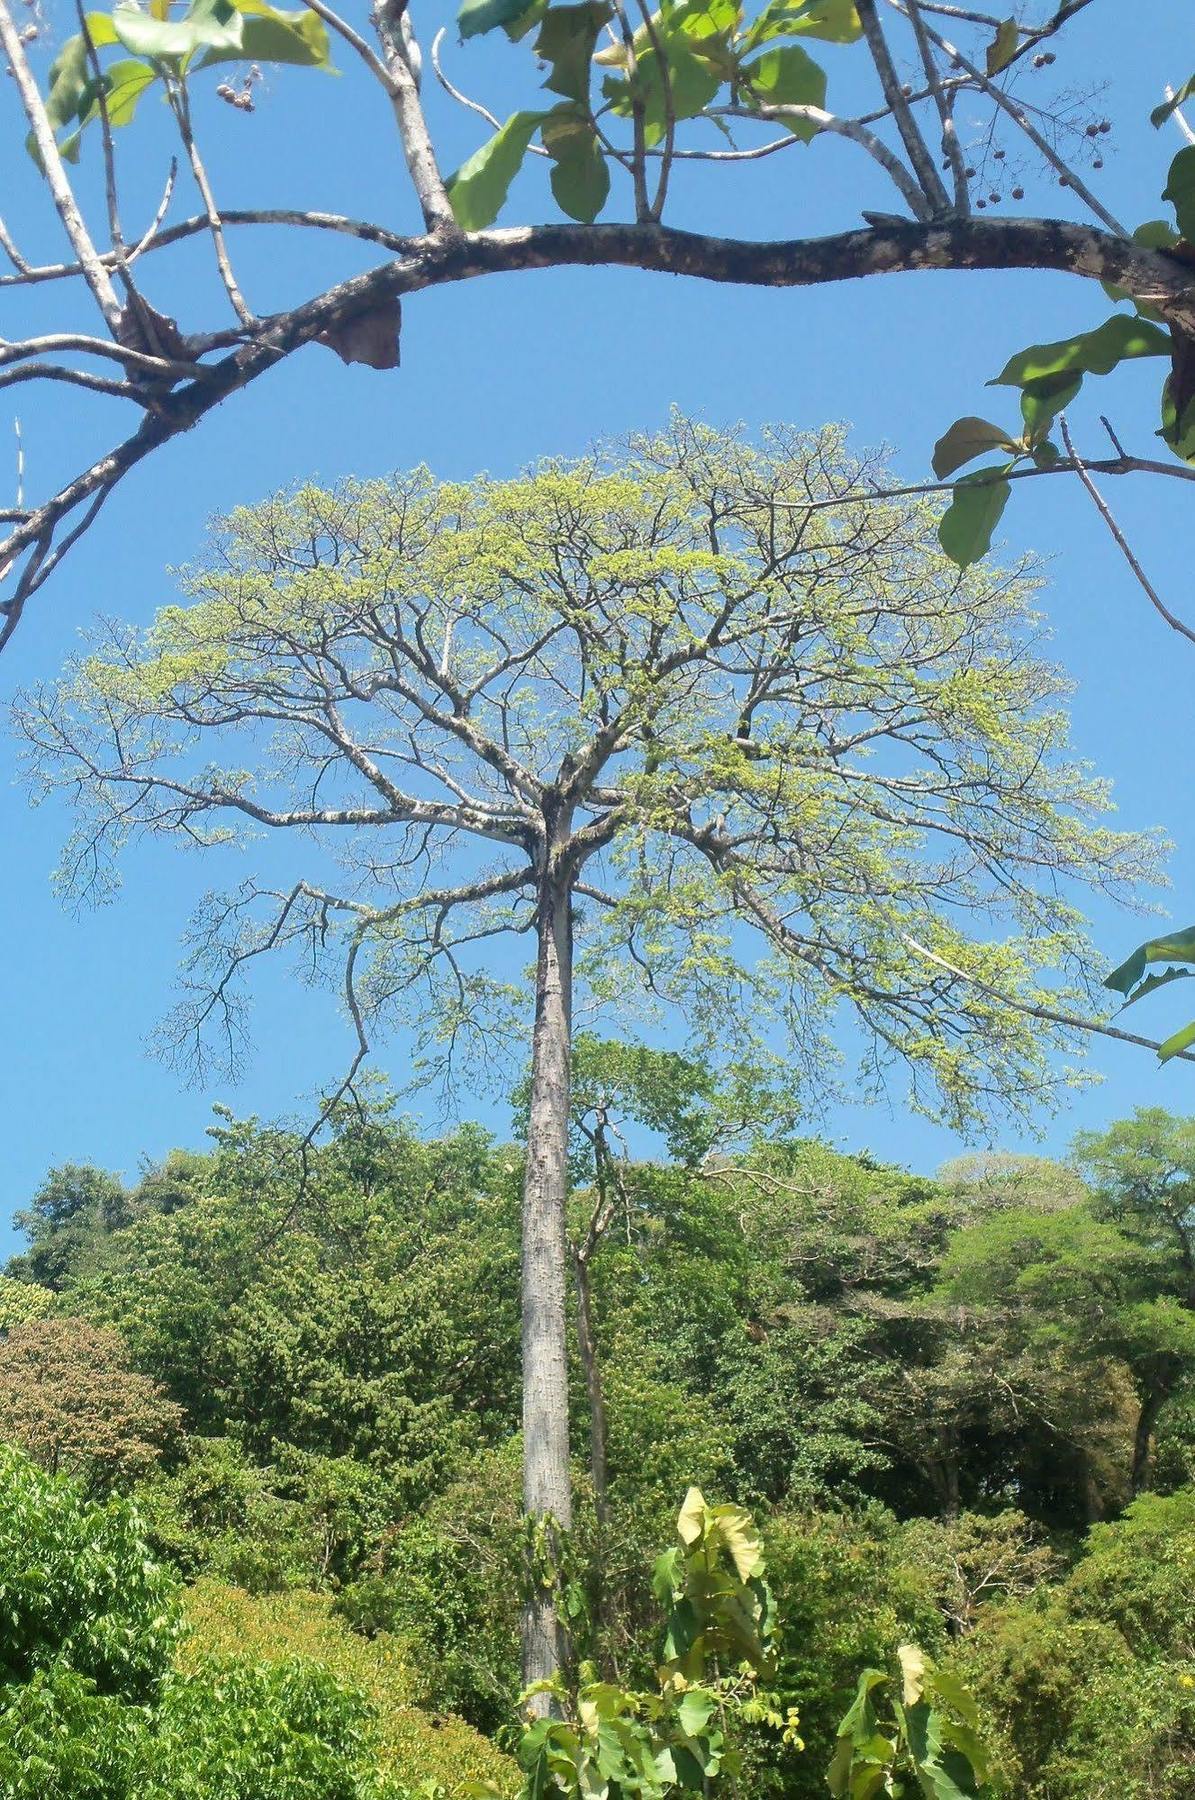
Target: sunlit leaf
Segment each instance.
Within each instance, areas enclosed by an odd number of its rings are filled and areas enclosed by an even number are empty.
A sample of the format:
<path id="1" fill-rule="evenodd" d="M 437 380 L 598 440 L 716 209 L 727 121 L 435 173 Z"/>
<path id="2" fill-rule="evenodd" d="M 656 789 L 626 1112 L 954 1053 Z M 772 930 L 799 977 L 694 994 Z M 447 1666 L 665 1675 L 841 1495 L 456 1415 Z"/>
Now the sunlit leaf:
<path id="1" fill-rule="evenodd" d="M 493 223 L 505 202 L 509 189 L 525 158 L 533 136 L 548 115 L 542 112 L 523 111 L 515 114 L 450 177 L 446 185 L 457 222 L 467 231 L 480 230 Z"/>
<path id="2" fill-rule="evenodd" d="M 568 107 L 551 113 L 543 122 L 542 140 L 553 161 L 550 179 L 553 193 L 562 210 L 569 216 L 581 222 L 590 223 L 599 215 L 609 195 L 610 183 L 609 168 L 590 117 Z"/>
<path id="3" fill-rule="evenodd" d="M 1086 373 L 1105 374 L 1122 361 L 1143 357 L 1170 356 L 1171 345 L 1168 333 L 1141 319 L 1125 314 L 1116 314 L 1094 330 L 1054 343 L 1032 346 L 1014 355 L 990 385 L 1026 386 L 1065 373 Z"/>
<path id="4" fill-rule="evenodd" d="M 1149 964 L 1160 962 L 1195 963 L 1195 925 L 1175 933 L 1167 934 L 1144 942 L 1116 969 L 1106 978 L 1103 986 L 1128 996 L 1142 979 Z"/>
<path id="5" fill-rule="evenodd" d="M 836 43 L 853 43 L 862 35 L 862 25 L 853 0 L 772 0 L 745 33 L 744 44 L 748 50 L 774 38 L 804 35 Z"/>
<path id="6" fill-rule="evenodd" d="M 770 106 L 798 105 L 824 108 L 827 82 L 824 70 L 798 45 L 783 45 L 768 49 L 754 62 L 743 67 L 740 77 L 750 88 L 755 99 Z M 803 141 L 810 141 L 821 128 L 816 122 L 786 116 L 781 121 L 792 134 Z"/>
<path id="7" fill-rule="evenodd" d="M 585 102 L 589 94 L 591 78 L 591 61 L 599 32 L 612 16 L 612 8 L 602 0 L 582 0 L 581 4 L 554 6 L 544 16 L 535 45 L 535 55 L 548 66 L 548 75 L 543 85 L 550 91 L 578 102 Z"/>

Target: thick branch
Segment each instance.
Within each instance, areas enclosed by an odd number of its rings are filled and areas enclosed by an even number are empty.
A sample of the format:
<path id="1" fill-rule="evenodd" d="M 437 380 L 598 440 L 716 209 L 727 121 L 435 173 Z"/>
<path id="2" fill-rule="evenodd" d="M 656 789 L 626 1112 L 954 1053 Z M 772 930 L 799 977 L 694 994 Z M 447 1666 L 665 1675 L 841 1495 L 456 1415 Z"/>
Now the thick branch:
<path id="1" fill-rule="evenodd" d="M 0 569 L 44 542 L 82 502 L 107 486 L 302 345 L 394 296 L 494 273 L 567 266 L 630 267 L 732 284 L 775 287 L 810 286 L 908 270 L 1053 269 L 1115 284 L 1156 308 L 1177 328 L 1195 334 L 1195 285 L 1190 268 L 1176 259 L 1088 225 L 1048 219 L 965 219 L 932 224 L 897 224 L 814 239 L 754 242 L 628 224 L 527 226 L 413 241 L 409 252 L 333 287 L 297 308 L 259 323 L 249 341 L 206 369 L 204 376 L 163 397 L 138 430 L 21 521 L 0 545 Z M 19 610 L 10 602 L 0 638 L 1 647 L 13 631 Z"/>

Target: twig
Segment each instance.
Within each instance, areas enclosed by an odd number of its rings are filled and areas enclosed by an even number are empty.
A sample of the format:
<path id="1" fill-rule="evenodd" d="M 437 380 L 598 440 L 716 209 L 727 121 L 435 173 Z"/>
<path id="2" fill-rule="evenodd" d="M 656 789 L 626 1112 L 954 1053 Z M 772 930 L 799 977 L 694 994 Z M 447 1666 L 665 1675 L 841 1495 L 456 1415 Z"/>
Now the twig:
<path id="1" fill-rule="evenodd" d="M 65 170 L 48 114 L 25 54 L 23 42 L 10 13 L 7 0 L 0 0 L 0 48 L 7 57 L 58 215 L 102 315 L 113 337 L 119 333 L 123 312 L 118 296 L 85 224 Z"/>
<path id="2" fill-rule="evenodd" d="M 495 131 L 501 129 L 502 121 L 481 103 L 471 98 L 453 84 L 444 73 L 441 61 L 441 47 L 446 34 L 446 27 L 441 27 L 436 33 L 430 47 L 430 60 L 435 77 L 445 92 L 460 105 L 480 117 Z M 550 153 L 544 147 L 533 143 L 529 146 L 530 152 L 546 158 Z"/>
<path id="3" fill-rule="evenodd" d="M 1061 415 L 1059 421 L 1060 433 L 1074 469 L 1100 514 L 1138 582 L 1157 612 L 1171 628 L 1189 641 L 1195 644 L 1195 631 L 1175 615 L 1160 597 L 1138 560 L 1105 500 L 1092 479 L 1088 469 L 1075 450 L 1065 415 Z"/>
<path id="4" fill-rule="evenodd" d="M 950 42 L 929 26 L 924 26 L 927 35 L 959 67 L 965 70 L 995 104 L 1008 115 L 1062 179 L 1107 227 L 1119 236 L 1128 238 L 1131 234 L 1100 201 L 1036 128 L 1022 107 Z M 905 0 L 889 0 L 889 4 L 903 16 L 908 17 Z M 1078 8 L 1071 8 L 1065 13 L 1064 18 Z"/>
<path id="5" fill-rule="evenodd" d="M 194 137 L 186 88 L 182 81 L 169 78 L 166 85 L 167 98 L 175 117 L 204 209 L 220 274 L 231 305 L 242 325 L 251 326 L 254 322 L 254 315 L 248 306 L 234 274 L 225 242 L 221 218 Z"/>
<path id="6" fill-rule="evenodd" d="M 919 220 L 927 221 L 928 213 L 924 195 L 899 158 L 880 139 L 857 120 L 840 118 L 818 107 L 810 105 L 761 105 L 751 108 L 730 105 L 710 109 L 713 115 L 749 119 L 781 120 L 787 117 L 815 123 L 819 129 L 845 138 L 861 147 L 884 169 Z"/>
<path id="7" fill-rule="evenodd" d="M 970 196 L 963 155 L 953 117 L 953 98 L 944 91 L 928 34 L 921 15 L 919 0 L 907 0 L 907 8 L 930 90 L 940 117 L 943 149 L 950 164 L 954 186 L 955 210 L 962 216 L 967 216 L 970 210 Z"/>
<path id="8" fill-rule="evenodd" d="M 651 214 L 646 181 L 645 108 L 637 87 L 637 59 L 634 46 L 634 36 L 621 0 L 612 0 L 623 48 L 632 115 L 633 151 L 631 166 L 636 221 L 641 224 L 649 222 Z"/>
<path id="9" fill-rule="evenodd" d="M 923 194 L 928 216 L 946 214 L 950 209 L 949 198 L 902 89 L 876 9 L 875 0 L 857 0 L 857 10 L 886 101 L 895 121 Z"/>

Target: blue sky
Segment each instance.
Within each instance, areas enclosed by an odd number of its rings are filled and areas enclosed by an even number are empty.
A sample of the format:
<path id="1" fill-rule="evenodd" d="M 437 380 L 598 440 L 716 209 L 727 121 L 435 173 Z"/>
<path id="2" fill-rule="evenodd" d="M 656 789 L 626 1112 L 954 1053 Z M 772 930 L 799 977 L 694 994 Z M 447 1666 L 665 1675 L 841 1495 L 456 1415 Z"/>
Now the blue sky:
<path id="1" fill-rule="evenodd" d="M 625 272 L 568 272 L 490 278 L 407 301 L 400 373 L 347 370 L 324 348 L 308 348 L 133 475 L 33 609 L 0 665 L 0 696 L 55 672 L 94 612 L 144 622 L 172 593 L 167 569 L 198 551 L 207 517 L 299 478 L 373 474 L 425 459 L 442 476 L 511 472 L 539 454 L 580 452 L 594 436 L 658 424 L 673 403 L 716 422 L 849 420 L 857 445 L 890 444 L 896 473 L 922 479 L 934 438 L 960 412 L 1016 417 L 1010 397 L 982 389 L 1013 349 L 1098 323 L 1105 309 L 1098 289 L 1056 275 L 905 276 L 808 292 L 741 291 Z M 141 1158 L 202 1141 L 214 1099 L 263 1116 L 298 1113 L 342 1064 L 347 1035 L 330 999 L 269 970 L 255 985 L 256 1052 L 239 1086 L 194 1091 L 146 1054 L 146 1040 L 168 1004 L 186 917 L 217 872 L 161 845 L 129 857 L 121 896 L 104 910 L 72 917 L 53 896 L 49 878 L 69 820 L 56 804 L 30 810 L 8 735 L 1 737 L 0 825 L 7 854 L 0 906 L 5 951 L 0 1055 L 6 1072 L 0 1227 L 53 1163 L 85 1159 L 134 1174 Z M 1195 839 L 1184 763 L 1195 657 L 1153 616 L 1077 487 L 1055 480 L 1023 484 L 1003 532 L 1009 551 L 1032 547 L 1047 558 L 1054 653 L 1075 679 L 1074 742 L 1114 784 L 1124 824 L 1162 824 L 1176 841 L 1169 901 L 1180 924 L 1195 916 Z M 251 118 L 206 101 L 199 119 L 216 192 L 225 206 L 307 204 L 415 227 L 385 105 L 350 68 L 338 82 L 302 71 L 272 79 Z M 1118 124 L 1105 143 L 1099 193 L 1130 225 L 1154 215 L 1178 135 L 1153 133 L 1146 120 L 1165 83 L 1186 77 L 1195 49 L 1181 0 L 1156 0 L 1114 28 L 1108 6 L 1093 6 L 1076 24 L 1066 80 Z M 848 145 L 822 142 L 733 170 L 689 168 L 672 222 L 763 237 L 839 229 L 858 221 L 859 207 L 894 205 Z M 0 404 L 0 489 L 6 490 L 12 412 L 20 410 L 30 491 L 116 434 L 112 403 L 24 390 L 18 408 Z M 1074 1131 L 1153 1102 L 1184 1109 L 1192 1075 L 1182 1064 L 1158 1072 L 1148 1055 L 1096 1042 L 1089 1062 L 1105 1079 L 1043 1128 L 1046 1148 L 1061 1151 Z M 1188 491 L 1179 484 L 1120 484 L 1111 497 L 1171 604 L 1195 617 Z M 311 270 L 361 267 L 358 250 L 276 235 L 235 240 L 242 282 L 259 309 L 299 296 Z M 907 1112 L 898 1077 L 890 1106 L 835 1108 L 829 1135 L 928 1170 L 961 1146 Z M 1154 453 L 1156 365 L 1115 376 L 1073 414 L 1082 445 L 1101 455 L 1100 409 L 1141 454 Z M 11 83 L 0 102 L 6 144 L 3 213 L 28 253 L 51 258 L 61 250 L 43 193 L 21 154 Z M 534 70 L 524 50 L 449 44 L 452 73 L 501 112 L 534 102 Z M 188 325 L 210 325 L 218 300 L 201 245 L 171 266 L 167 255 L 154 264 L 149 296 Z M 162 123 L 152 112 L 124 149 L 131 219 L 152 212 L 165 156 Z M 0 333 L 59 323 L 59 301 L 45 287 L 19 302 L 0 295 Z M 449 167 L 477 144 L 484 127 L 437 97 L 432 106 Z M 1114 961 L 1143 934 L 1142 922 L 1102 904 L 1091 909 L 1096 937 Z M 536 167 L 516 187 L 508 219 L 546 217 L 550 206 Z M 1057 211 L 1058 191 L 1025 170 L 1026 211 Z M 1144 1015 L 1140 1026 L 1161 1034 L 1183 1017 L 1183 993 Z M 850 53 L 830 52 L 831 103 L 851 93 Z M 482 1095 L 467 1109 L 503 1128 L 506 1108 Z M 424 36 L 450 9 L 412 0 Z M 390 1044 L 378 1060 L 402 1078 L 402 1044 Z M 47 50 L 66 9 L 53 0 Z"/>

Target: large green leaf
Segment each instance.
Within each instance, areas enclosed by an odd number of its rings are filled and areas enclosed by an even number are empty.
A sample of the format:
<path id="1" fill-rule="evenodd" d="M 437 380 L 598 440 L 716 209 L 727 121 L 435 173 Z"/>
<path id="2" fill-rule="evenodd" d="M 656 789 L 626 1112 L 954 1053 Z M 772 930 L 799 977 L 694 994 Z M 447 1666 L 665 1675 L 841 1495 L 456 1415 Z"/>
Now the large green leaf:
<path id="1" fill-rule="evenodd" d="M 592 59 L 599 33 L 613 15 L 612 8 L 602 0 L 582 0 L 581 4 L 554 6 L 545 14 L 535 45 L 535 55 L 550 67 L 544 85 L 549 91 L 580 103 L 587 102 L 590 89 Z"/>
<path id="2" fill-rule="evenodd" d="M 645 139 L 649 147 L 658 144 L 666 134 L 669 104 L 674 120 L 695 117 L 715 98 L 726 77 L 720 61 L 697 48 L 689 35 L 677 30 L 659 38 L 664 54 L 664 69 L 655 46 L 648 45 L 637 59 L 634 83 L 628 77 L 610 76 L 603 81 L 603 93 L 619 117 L 632 116 L 636 93 L 643 104 Z"/>
<path id="3" fill-rule="evenodd" d="M 961 479 L 954 487 L 952 501 L 940 521 L 938 535 L 942 549 L 957 565 L 964 568 L 982 559 L 990 547 L 992 536 L 1010 497 L 1011 485 L 1006 479 L 999 479 L 999 469 L 978 471 Z"/>
<path id="4" fill-rule="evenodd" d="M 458 12 L 458 27 L 460 38 L 466 39 L 483 34 L 500 27 L 509 27 L 517 25 L 530 9 L 527 0 L 464 0 Z"/>
<path id="5" fill-rule="evenodd" d="M 220 62 L 243 61 L 315 67 L 333 72 L 328 32 L 323 20 L 306 8 L 285 12 L 273 8 L 261 0 L 238 0 L 239 10 L 244 16 L 240 45 L 233 48 L 209 47 L 198 60 L 197 67 L 207 67 Z"/>
<path id="6" fill-rule="evenodd" d="M 532 138 L 548 115 L 543 112 L 524 111 L 512 115 L 493 137 L 468 159 L 446 183 L 456 221 L 467 231 L 480 230 L 493 223 L 505 202 L 509 189 L 525 158 Z"/>
<path id="7" fill-rule="evenodd" d="M 1116 314 L 1096 329 L 1059 342 L 1029 347 L 1013 356 L 1000 374 L 989 385 L 1025 386 L 1065 373 L 1086 373 L 1105 374 L 1122 361 L 1141 357 L 1170 356 L 1171 342 L 1168 333 L 1141 319 L 1125 314 Z"/>
<path id="8" fill-rule="evenodd" d="M 1190 146 L 1178 152 L 1171 163 L 1166 187 L 1162 197 L 1173 204 L 1180 234 L 1190 242 L 1195 242 L 1195 146 Z"/>
<path id="9" fill-rule="evenodd" d="M 1034 439 L 1047 430 L 1054 419 L 1077 396 L 1082 384 L 1082 374 L 1061 373 L 1027 384 L 1021 392 L 1021 411 L 1030 439 Z"/>
<path id="10" fill-rule="evenodd" d="M 1158 1051 L 1158 1063 L 1165 1063 L 1195 1043 L 1195 1020 L 1175 1032 L 1162 1043 Z"/>
<path id="11" fill-rule="evenodd" d="M 124 59 L 109 65 L 103 74 L 105 106 L 109 123 L 113 126 L 122 126 L 131 122 L 143 93 L 160 78 L 153 66 L 137 59 Z M 91 97 L 82 121 L 85 125 L 100 115 L 99 100 L 92 83 Z"/>
<path id="12" fill-rule="evenodd" d="M 852 43 L 862 35 L 862 25 L 853 0 L 771 0 L 769 4 L 748 29 L 744 41 L 746 49 L 751 49 L 774 38 L 804 35 L 836 43 Z"/>
<path id="13" fill-rule="evenodd" d="M 995 37 L 986 52 L 986 66 L 988 75 L 993 76 L 1001 72 L 1008 64 L 1016 53 L 1019 45 L 1019 29 L 1014 19 L 1006 19 L 998 25 Z"/>
<path id="14" fill-rule="evenodd" d="M 554 111 L 543 121 L 542 140 L 554 163 L 550 179 L 553 193 L 562 210 L 572 218 L 585 223 L 592 223 L 604 206 L 610 190 L 610 173 L 591 118 L 573 108 L 565 107 Z"/>
<path id="15" fill-rule="evenodd" d="M 1147 941 L 1141 945 L 1116 969 L 1104 980 L 1104 986 L 1128 996 L 1143 977 L 1148 965 L 1158 962 L 1195 963 L 1195 925 L 1175 933 L 1166 934 Z"/>
<path id="16" fill-rule="evenodd" d="M 230 0 L 196 0 L 187 14 L 178 20 L 158 19 L 129 4 L 117 6 L 111 15 L 113 28 L 120 43 L 134 55 L 154 59 L 178 59 L 190 56 L 203 47 L 241 49 L 244 22 L 241 14 Z"/>
<path id="17" fill-rule="evenodd" d="M 975 457 L 996 449 L 1002 449 L 1011 453 L 1017 448 L 1002 427 L 976 416 L 967 416 L 957 420 L 935 444 L 932 461 L 933 471 L 939 479 L 944 478 Z"/>
<path id="18" fill-rule="evenodd" d="M 741 72 L 742 81 L 749 85 L 755 98 L 766 105 L 807 105 L 824 108 L 827 82 L 824 70 L 798 45 L 783 45 L 766 50 L 755 62 L 744 66 Z M 795 137 L 807 142 L 817 135 L 820 127 L 812 121 L 789 118 L 782 121 Z"/>

